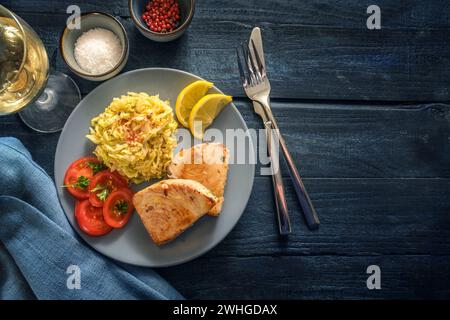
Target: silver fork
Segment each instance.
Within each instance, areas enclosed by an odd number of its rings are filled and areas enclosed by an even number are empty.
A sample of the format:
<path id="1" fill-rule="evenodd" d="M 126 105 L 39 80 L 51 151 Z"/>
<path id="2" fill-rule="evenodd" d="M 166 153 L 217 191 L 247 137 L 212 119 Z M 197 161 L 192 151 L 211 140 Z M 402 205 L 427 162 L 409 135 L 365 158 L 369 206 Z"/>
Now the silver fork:
<path id="1" fill-rule="evenodd" d="M 293 182 L 296 193 L 304 214 L 307 224 L 310 229 L 317 229 L 320 224 L 318 217 L 310 198 L 306 190 L 290 153 L 280 132 L 279 128 L 271 110 L 269 97 L 271 88 L 269 80 L 267 76 L 259 28 L 255 28 L 252 33 L 252 37 L 249 43 L 244 43 L 241 47 L 237 49 L 239 69 L 244 90 L 249 98 L 254 102 L 254 111 L 261 116 L 264 122 L 267 131 L 276 135 L 276 140 L 278 140 L 289 170 L 290 177 Z M 273 179 L 277 190 L 279 185 L 276 180 L 281 179 L 275 176 Z M 285 200 L 283 187 L 281 187 L 282 195 L 281 199 Z M 274 152 L 278 154 L 278 150 L 270 150 Z M 255 45 L 254 37 L 258 43 Z M 269 127 L 274 130 L 267 130 Z M 240 62 L 244 60 L 244 65 Z M 286 207 L 286 217 L 287 215 L 287 205 Z M 268 139 L 269 142 L 274 139 Z"/>
<path id="2" fill-rule="evenodd" d="M 271 121 L 268 118 L 262 106 L 256 102 L 254 104 L 254 111 L 261 116 L 264 124 L 266 134 L 268 154 L 271 160 L 271 174 L 274 191 L 275 205 L 276 206 L 279 231 L 280 235 L 287 235 L 291 233 L 291 228 L 286 199 L 285 194 L 285 190 L 281 174 L 281 170 L 279 168 L 279 162 L 278 151 L 274 142 L 274 138 L 272 130 L 273 129 Z M 248 85 L 251 81 L 248 71 L 246 74 L 240 60 L 245 60 L 246 69 L 249 70 L 248 59 L 244 57 L 241 59 L 241 53 L 237 50 L 239 70 L 240 72 L 242 82 L 245 90 L 250 89 Z"/>

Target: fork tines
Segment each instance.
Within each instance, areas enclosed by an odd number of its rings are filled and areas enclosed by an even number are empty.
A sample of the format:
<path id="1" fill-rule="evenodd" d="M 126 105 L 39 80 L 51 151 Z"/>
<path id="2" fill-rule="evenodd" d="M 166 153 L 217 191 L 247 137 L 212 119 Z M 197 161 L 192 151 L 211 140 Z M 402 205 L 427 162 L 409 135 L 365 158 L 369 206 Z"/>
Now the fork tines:
<path id="1" fill-rule="evenodd" d="M 236 51 L 238 64 L 239 74 L 240 72 L 240 78 L 243 85 L 245 88 L 248 84 L 248 82 L 245 70 L 242 64 L 243 57 L 242 48 L 240 47 L 236 47 Z"/>
<path id="2" fill-rule="evenodd" d="M 266 76 L 266 72 L 256 48 L 256 47 L 252 39 L 251 42 L 252 46 L 250 47 L 247 41 L 241 44 L 241 46 L 236 48 L 237 58 L 238 62 L 238 66 L 241 80 L 244 86 L 250 86 L 255 85 L 261 83 Z M 241 62 L 244 61 L 244 63 Z"/>

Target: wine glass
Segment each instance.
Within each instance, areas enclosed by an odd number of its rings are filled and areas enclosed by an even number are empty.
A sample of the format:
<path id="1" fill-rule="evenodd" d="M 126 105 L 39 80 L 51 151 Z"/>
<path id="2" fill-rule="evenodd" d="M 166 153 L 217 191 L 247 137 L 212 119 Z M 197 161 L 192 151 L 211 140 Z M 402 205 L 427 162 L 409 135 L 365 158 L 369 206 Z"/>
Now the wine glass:
<path id="1" fill-rule="evenodd" d="M 18 112 L 21 119 L 30 128 L 37 131 L 47 133 L 60 131 L 73 109 L 81 99 L 79 88 L 71 78 L 63 73 L 51 70 L 47 53 L 41 40 L 34 30 L 22 19 L 0 4 L 0 116 Z"/>

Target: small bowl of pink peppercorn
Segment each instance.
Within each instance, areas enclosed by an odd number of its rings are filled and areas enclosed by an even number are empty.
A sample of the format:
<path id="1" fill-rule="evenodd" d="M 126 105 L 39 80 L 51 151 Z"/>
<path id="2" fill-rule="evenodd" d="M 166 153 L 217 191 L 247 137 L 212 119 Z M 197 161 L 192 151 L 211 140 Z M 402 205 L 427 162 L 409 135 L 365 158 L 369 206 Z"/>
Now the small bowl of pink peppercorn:
<path id="1" fill-rule="evenodd" d="M 143 35 L 152 40 L 160 42 L 166 42 L 174 40 L 181 36 L 185 31 L 189 25 L 194 15 L 195 4 L 195 0 L 129 0 L 129 8 L 132 19 L 137 28 Z"/>

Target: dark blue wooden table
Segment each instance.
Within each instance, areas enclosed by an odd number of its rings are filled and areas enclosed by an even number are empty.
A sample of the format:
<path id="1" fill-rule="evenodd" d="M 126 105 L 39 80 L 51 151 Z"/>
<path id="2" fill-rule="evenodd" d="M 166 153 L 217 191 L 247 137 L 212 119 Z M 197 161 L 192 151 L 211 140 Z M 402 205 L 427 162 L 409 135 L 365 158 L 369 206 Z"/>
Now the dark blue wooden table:
<path id="1" fill-rule="evenodd" d="M 376 1 L 369 0 L 242 1 L 232 0 L 198 0 L 194 21 L 185 36 L 174 42 L 164 44 L 152 42 L 140 35 L 131 21 L 126 0 L 69 1 L 29 0 L 1 0 L 2 4 L 12 9 L 34 27 L 51 53 L 57 48 L 59 36 L 67 18 L 66 7 L 77 3 L 83 11 L 106 11 L 118 17 L 127 29 L 132 47 L 125 71 L 146 67 L 171 67 L 189 71 L 214 82 L 220 88 L 236 97 L 236 104 L 250 128 L 262 128 L 239 84 L 233 48 L 247 38 L 253 26 L 260 26 L 263 34 L 271 82 L 274 113 L 297 163 L 321 219 L 320 230 L 312 232 L 307 229 L 284 166 L 293 233 L 287 240 L 278 237 L 270 177 L 256 176 L 252 197 L 240 222 L 223 242 L 203 257 L 182 265 L 157 271 L 188 298 L 450 298 L 450 105 L 446 103 L 450 97 L 450 2 L 443 0 L 417 1 L 379 0 L 375 3 L 381 8 L 381 30 L 367 30 L 367 7 Z M 14 115 L 0 118 L 0 136 L 16 136 L 29 148 L 34 158 L 51 176 L 58 134 L 45 135 L 31 131 Z M 370 264 L 381 267 L 381 290 L 368 290 L 366 269 Z M 85 95 L 98 85 L 71 74 L 58 56 L 57 69 L 72 75 Z"/>

